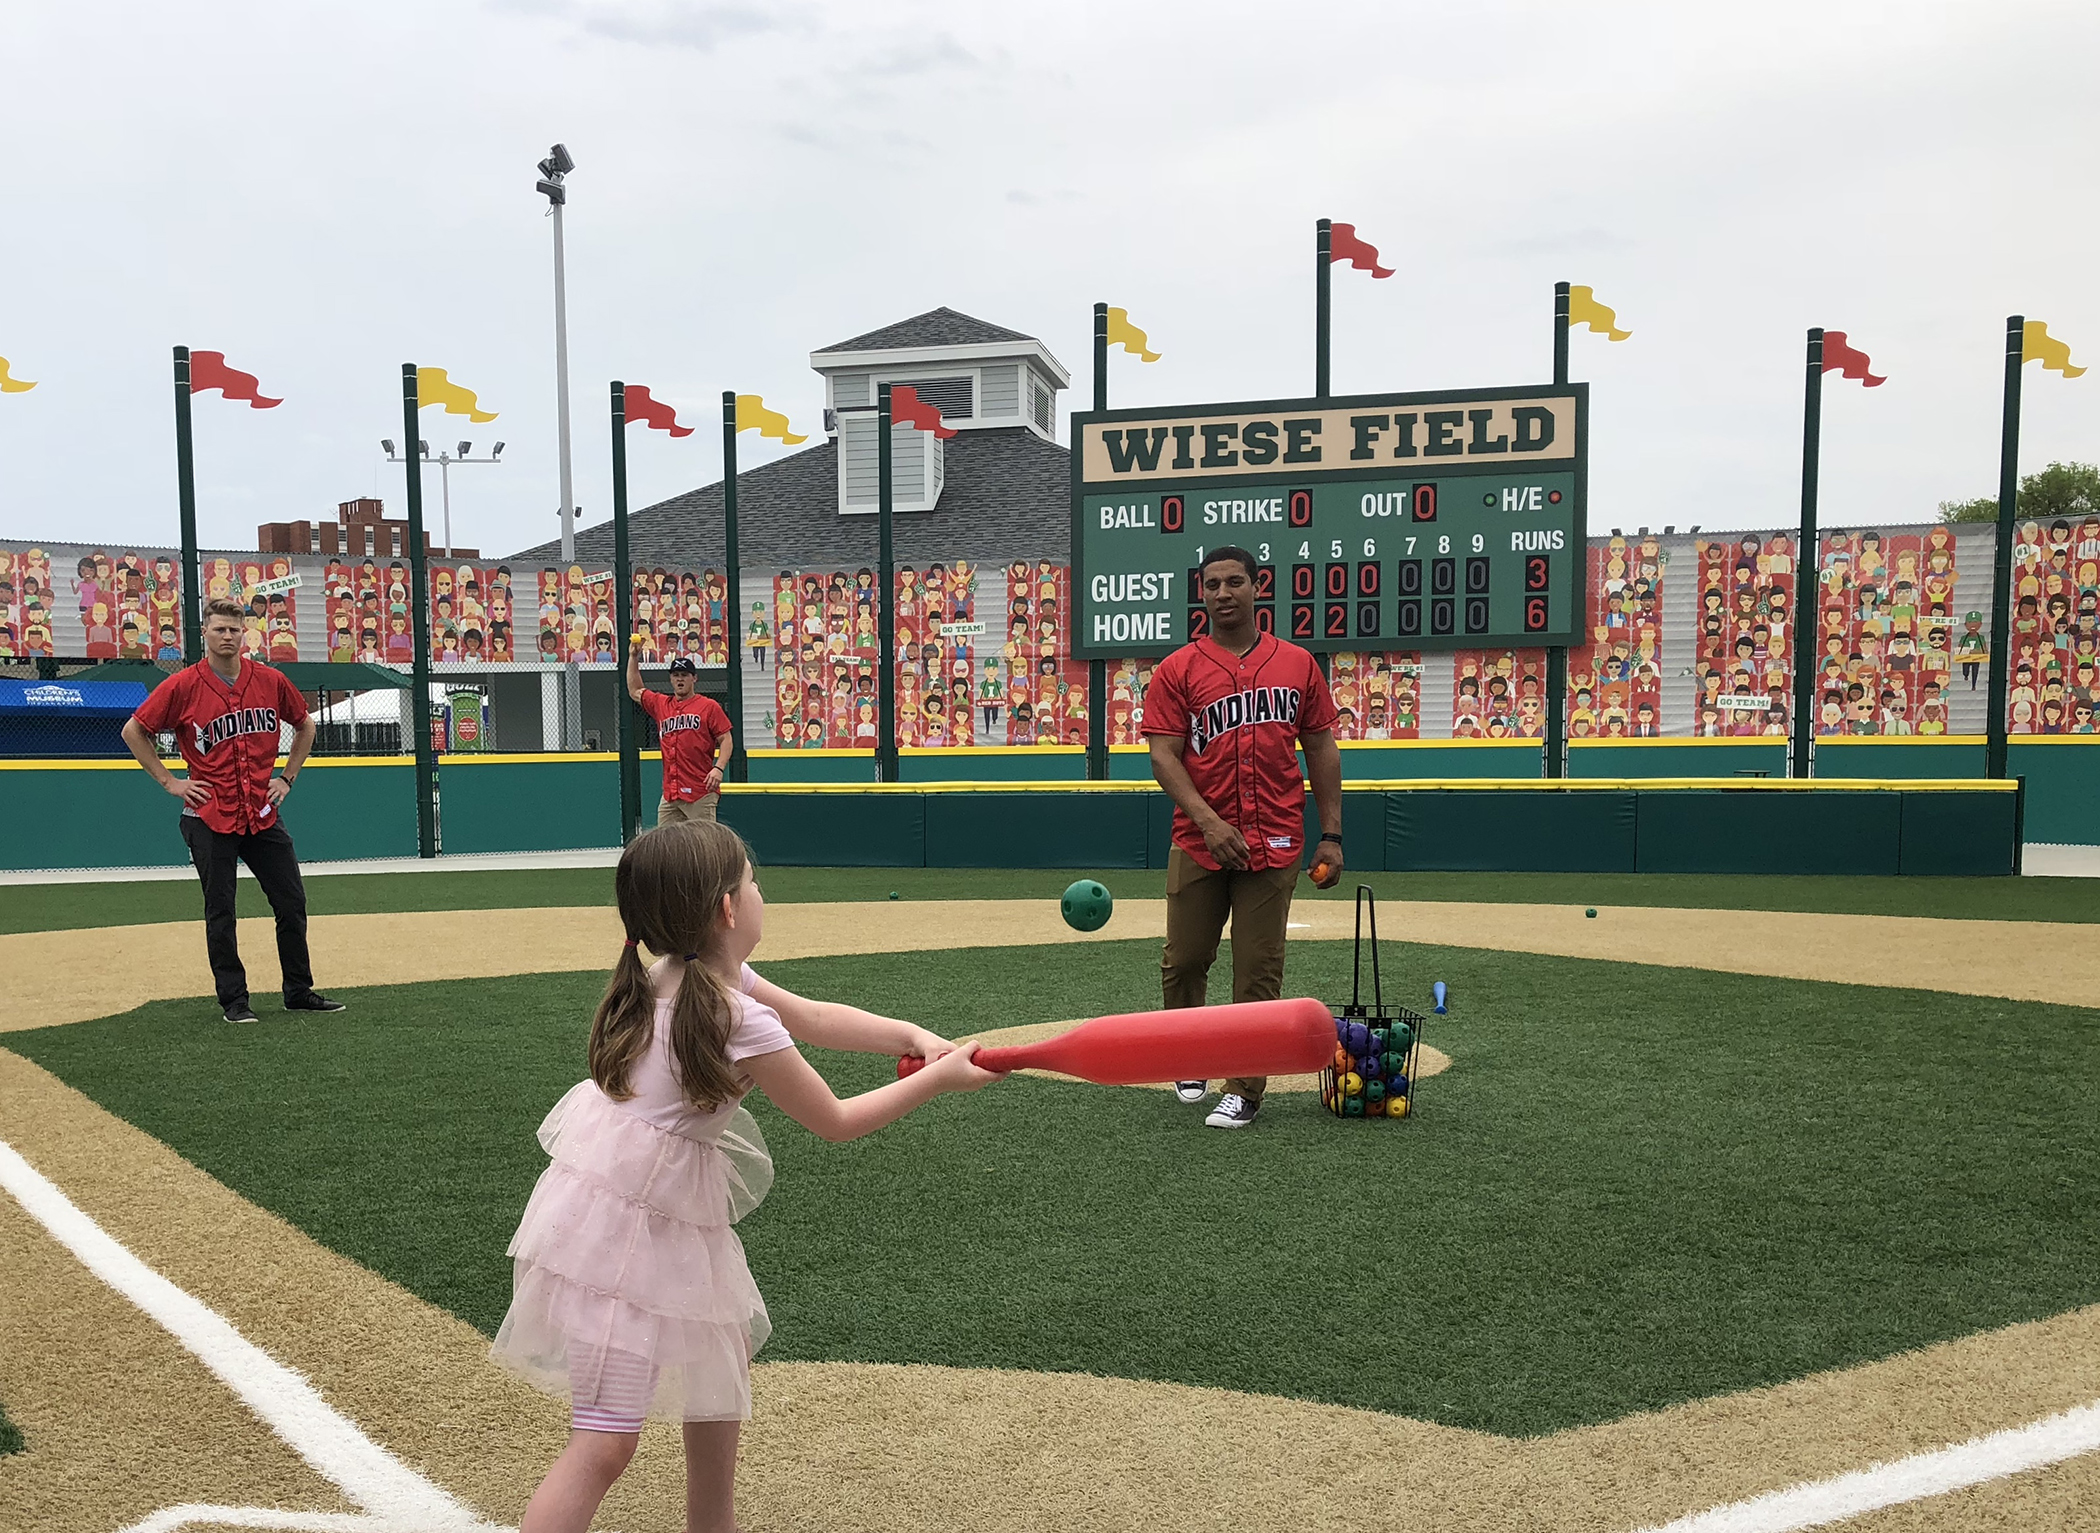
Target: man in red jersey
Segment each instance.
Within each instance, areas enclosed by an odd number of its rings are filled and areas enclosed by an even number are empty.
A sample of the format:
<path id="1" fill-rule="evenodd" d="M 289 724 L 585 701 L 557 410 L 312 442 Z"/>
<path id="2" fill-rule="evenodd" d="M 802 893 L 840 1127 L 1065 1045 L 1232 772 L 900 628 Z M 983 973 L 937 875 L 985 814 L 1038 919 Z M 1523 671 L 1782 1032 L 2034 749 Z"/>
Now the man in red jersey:
<path id="1" fill-rule="evenodd" d="M 1317 887 L 1333 887 L 1342 868 L 1340 759 L 1333 732 L 1337 714 L 1324 677 L 1309 652 L 1257 628 L 1254 557 L 1229 545 L 1210 551 L 1198 571 L 1210 631 L 1160 662 L 1144 695 L 1142 722 L 1155 778 L 1176 804 L 1166 883 L 1168 931 L 1161 964 L 1164 1002 L 1168 1008 L 1201 1006 L 1228 913 L 1232 921 L 1234 1002 L 1277 999 L 1282 989 L 1287 916 L 1303 858 L 1305 784 L 1297 753 L 1302 745 L 1322 832 L 1311 869 Z M 1204 1121 L 1214 1128 L 1251 1126 L 1266 1087 L 1265 1077 L 1227 1079 L 1219 1103 Z M 1176 1082 L 1181 1101 L 1200 1102 L 1207 1094 L 1207 1081 Z"/>
<path id="2" fill-rule="evenodd" d="M 696 692 L 697 664 L 684 655 L 670 662 L 670 695 L 645 690 L 640 671 L 638 638 L 630 643 L 627 674 L 628 694 L 657 725 L 665 788 L 657 810 L 657 824 L 717 818 L 720 787 L 725 778 L 733 746 L 731 723 L 720 705 Z"/>
<path id="3" fill-rule="evenodd" d="M 298 856 L 278 814 L 310 752 L 317 729 L 301 695 L 281 672 L 241 656 L 246 612 L 232 600 L 217 597 L 204 604 L 204 659 L 162 681 L 124 726 L 122 737 L 142 766 L 184 807 L 178 824 L 203 887 L 208 955 L 222 1012 L 229 1022 L 255 1022 L 237 942 L 236 889 L 238 863 L 246 862 L 274 910 L 285 1010 L 297 1012 L 337 1012 L 345 1005 L 314 992 L 308 947 L 306 904 Z M 177 779 L 160 760 L 153 736 L 172 730 L 187 767 L 187 778 Z M 282 775 L 273 776 L 281 722 L 296 730 Z"/>

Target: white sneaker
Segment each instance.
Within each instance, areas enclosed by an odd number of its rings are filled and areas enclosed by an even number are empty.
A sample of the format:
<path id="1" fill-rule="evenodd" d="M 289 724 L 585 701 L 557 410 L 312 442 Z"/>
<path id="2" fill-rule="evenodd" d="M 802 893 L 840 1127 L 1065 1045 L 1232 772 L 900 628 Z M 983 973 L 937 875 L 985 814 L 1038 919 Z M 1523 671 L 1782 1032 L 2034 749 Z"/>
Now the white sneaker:
<path id="1" fill-rule="evenodd" d="M 1239 1129 L 1251 1126 L 1258 1110 L 1258 1106 L 1251 1105 L 1239 1094 L 1227 1093 L 1221 1099 L 1218 1105 L 1205 1119 L 1206 1126 L 1229 1129 Z"/>
<path id="2" fill-rule="evenodd" d="M 1178 1100 L 1186 1104 L 1200 1103 L 1209 1093 L 1208 1080 L 1184 1080 L 1173 1083 Z"/>

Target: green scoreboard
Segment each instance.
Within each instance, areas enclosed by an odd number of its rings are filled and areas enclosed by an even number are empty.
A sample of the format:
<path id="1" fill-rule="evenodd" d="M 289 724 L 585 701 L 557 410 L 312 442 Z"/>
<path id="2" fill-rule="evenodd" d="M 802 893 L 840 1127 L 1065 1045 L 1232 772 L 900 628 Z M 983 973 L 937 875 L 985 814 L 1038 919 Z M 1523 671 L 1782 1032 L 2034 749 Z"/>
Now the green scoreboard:
<path id="1" fill-rule="evenodd" d="M 1083 659 L 1108 659 L 1164 653 L 1205 632 L 1196 568 L 1206 552 L 1229 543 L 1257 557 L 1257 618 L 1262 626 L 1313 650 L 1579 645 L 1585 639 L 1587 384 L 1569 384 L 1073 414 L 1073 651 Z"/>

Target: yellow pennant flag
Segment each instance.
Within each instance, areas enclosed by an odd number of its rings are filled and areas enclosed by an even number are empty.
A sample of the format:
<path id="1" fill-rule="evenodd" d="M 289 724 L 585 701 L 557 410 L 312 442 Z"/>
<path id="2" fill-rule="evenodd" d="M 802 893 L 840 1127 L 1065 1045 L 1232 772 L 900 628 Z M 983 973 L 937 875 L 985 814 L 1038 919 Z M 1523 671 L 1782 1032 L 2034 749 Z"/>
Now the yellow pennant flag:
<path id="1" fill-rule="evenodd" d="M 1596 301 L 1591 287 L 1584 285 L 1571 285 L 1569 291 L 1569 316 L 1571 325 L 1579 324 L 1586 325 L 1594 331 L 1607 334 L 1609 340 L 1616 342 L 1629 338 L 1631 332 L 1619 328 L 1614 310 Z"/>
<path id="2" fill-rule="evenodd" d="M 789 417 L 766 406 L 761 395 L 736 395 L 736 427 L 737 431 L 756 430 L 763 437 L 775 439 L 789 445 L 799 444 L 807 440 L 807 435 L 791 433 Z"/>
<path id="3" fill-rule="evenodd" d="M 422 367 L 417 369 L 418 406 L 425 408 L 435 405 L 442 406 L 446 413 L 463 414 L 477 424 L 497 419 L 497 413 L 480 410 L 475 392 L 451 381 L 443 368 Z"/>
<path id="4" fill-rule="evenodd" d="M 2023 363 L 2039 361 L 2044 368 L 2058 371 L 2068 378 L 2080 377 L 2086 369 L 2071 364 L 2068 344 L 2050 336 L 2043 321 L 2026 320 L 2023 329 Z"/>
<path id="5" fill-rule="evenodd" d="M 36 382 L 16 379 L 10 376 L 10 365 L 6 357 L 0 357 L 0 393 L 15 393 L 26 392 L 36 387 Z"/>
<path id="6" fill-rule="evenodd" d="M 1124 308 L 1111 307 L 1106 310 L 1108 344 L 1121 345 L 1128 351 L 1139 356 L 1146 364 L 1160 359 L 1160 354 L 1151 350 L 1146 333 L 1131 323 Z"/>

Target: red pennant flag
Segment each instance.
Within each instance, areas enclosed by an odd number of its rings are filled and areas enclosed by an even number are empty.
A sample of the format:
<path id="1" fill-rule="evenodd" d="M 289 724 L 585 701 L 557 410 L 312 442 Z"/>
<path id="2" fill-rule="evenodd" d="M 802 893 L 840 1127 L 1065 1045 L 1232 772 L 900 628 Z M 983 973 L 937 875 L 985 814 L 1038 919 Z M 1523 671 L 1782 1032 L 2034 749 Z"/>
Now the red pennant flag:
<path id="1" fill-rule="evenodd" d="M 1332 223 L 1330 233 L 1330 262 L 1345 261 L 1358 269 L 1369 270 L 1374 278 L 1386 278 L 1394 275 L 1394 270 L 1380 265 L 1378 252 L 1375 247 L 1358 237 L 1352 224 Z"/>
<path id="2" fill-rule="evenodd" d="M 645 385 L 626 384 L 624 388 L 624 409 L 626 422 L 630 424 L 638 421 L 654 429 L 664 430 L 674 437 L 690 436 L 695 428 L 680 425 L 671 406 L 653 399 Z"/>
<path id="3" fill-rule="evenodd" d="M 956 429 L 943 426 L 941 414 L 936 407 L 919 399 L 913 387 L 905 385 L 891 385 L 891 412 L 893 421 L 910 425 L 918 429 L 933 431 L 938 438 L 947 439 L 956 435 Z"/>
<path id="4" fill-rule="evenodd" d="M 193 395 L 202 391 L 219 390 L 229 400 L 246 401 L 255 409 L 273 408 L 282 403 L 282 398 L 268 398 L 259 393 L 259 379 L 254 375 L 228 367 L 221 352 L 193 350 L 190 354 L 190 391 Z"/>
<path id="5" fill-rule="evenodd" d="M 1844 332 L 1826 331 L 1823 338 L 1822 367 L 1825 372 L 1836 370 L 1844 377 L 1861 381 L 1864 387 L 1878 386 L 1886 381 L 1885 376 L 1876 376 L 1871 371 L 1871 363 L 1868 355 L 1849 345 Z"/>

